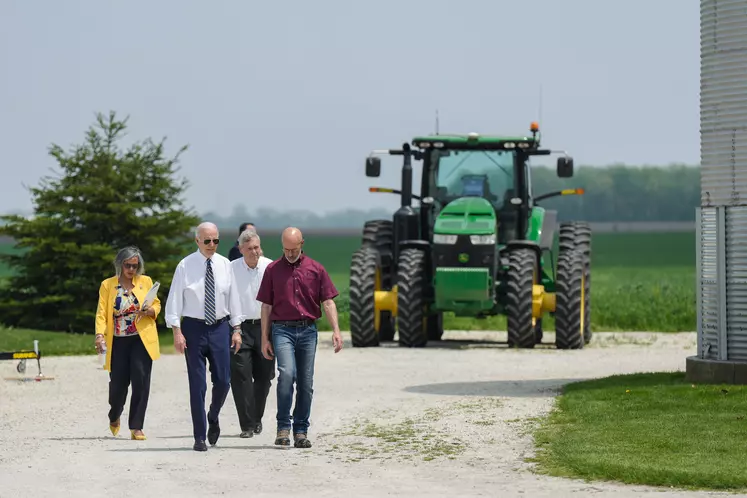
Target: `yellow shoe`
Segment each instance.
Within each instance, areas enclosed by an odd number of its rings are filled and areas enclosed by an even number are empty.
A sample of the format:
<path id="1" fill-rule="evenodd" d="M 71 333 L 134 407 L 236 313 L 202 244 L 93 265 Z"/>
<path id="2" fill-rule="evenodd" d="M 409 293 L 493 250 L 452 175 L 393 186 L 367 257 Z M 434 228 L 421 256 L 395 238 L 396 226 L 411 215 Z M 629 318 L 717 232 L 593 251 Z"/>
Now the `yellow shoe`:
<path id="1" fill-rule="evenodd" d="M 131 430 L 131 439 L 136 440 L 146 440 L 146 438 L 145 434 L 141 431 L 140 430 L 140 434 L 136 434 L 136 430 Z"/>
<path id="2" fill-rule="evenodd" d="M 110 423 L 109 428 L 113 436 L 117 436 L 119 432 L 120 428 L 120 423 L 119 419 L 114 423 Z"/>

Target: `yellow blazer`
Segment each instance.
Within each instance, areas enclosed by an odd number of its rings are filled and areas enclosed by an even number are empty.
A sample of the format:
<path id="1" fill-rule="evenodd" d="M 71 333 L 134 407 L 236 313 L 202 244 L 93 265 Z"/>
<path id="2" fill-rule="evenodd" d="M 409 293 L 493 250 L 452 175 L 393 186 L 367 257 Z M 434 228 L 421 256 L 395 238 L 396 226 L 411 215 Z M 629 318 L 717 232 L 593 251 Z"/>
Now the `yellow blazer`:
<path id="1" fill-rule="evenodd" d="M 95 334 L 103 334 L 107 347 L 106 358 L 104 369 L 111 372 L 111 357 L 114 332 L 114 304 L 117 294 L 118 276 L 113 276 L 101 282 L 95 325 Z M 161 309 L 161 300 L 157 296 L 152 306 L 155 312 L 155 318 L 143 316 L 136 323 L 137 332 L 152 360 L 157 360 L 160 356 L 160 349 L 157 328 L 155 319 L 158 315 Z M 133 292 L 141 304 L 153 284 L 152 279 L 145 275 L 136 275 L 133 279 Z"/>

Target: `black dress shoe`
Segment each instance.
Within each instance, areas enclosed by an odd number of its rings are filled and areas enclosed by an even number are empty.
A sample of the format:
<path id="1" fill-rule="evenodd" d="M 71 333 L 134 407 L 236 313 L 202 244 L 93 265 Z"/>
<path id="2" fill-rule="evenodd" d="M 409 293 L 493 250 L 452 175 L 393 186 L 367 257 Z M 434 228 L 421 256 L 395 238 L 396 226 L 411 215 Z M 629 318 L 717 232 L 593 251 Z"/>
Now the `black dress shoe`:
<path id="1" fill-rule="evenodd" d="M 263 427 L 261 422 L 257 424 L 256 425 L 254 429 L 254 434 L 260 434 L 262 431 Z"/>
<path id="2" fill-rule="evenodd" d="M 215 423 L 209 423 L 209 428 L 207 433 L 208 441 L 211 445 L 215 445 L 218 439 L 220 434 L 220 430 L 219 423 L 217 422 Z"/>
<path id="3" fill-rule="evenodd" d="M 206 444 L 205 441 L 196 441 L 194 444 L 193 449 L 196 451 L 207 451 L 208 449 Z"/>

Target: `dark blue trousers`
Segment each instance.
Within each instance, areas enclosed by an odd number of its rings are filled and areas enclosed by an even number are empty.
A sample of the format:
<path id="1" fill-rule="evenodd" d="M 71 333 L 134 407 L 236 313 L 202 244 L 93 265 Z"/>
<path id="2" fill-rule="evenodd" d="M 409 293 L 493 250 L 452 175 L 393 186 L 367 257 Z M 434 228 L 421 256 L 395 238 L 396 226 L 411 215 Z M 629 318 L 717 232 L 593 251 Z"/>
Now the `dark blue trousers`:
<path id="1" fill-rule="evenodd" d="M 182 321 L 182 332 L 186 341 L 185 357 L 187 366 L 190 394 L 190 402 L 194 439 L 202 441 L 206 440 L 207 422 L 216 423 L 221 409 L 224 403 L 230 388 L 230 350 L 231 330 L 228 320 L 216 325 L 207 325 L 199 320 L 184 317 Z M 207 389 L 206 380 L 206 360 L 209 361 L 212 385 L 212 397 L 210 407 L 206 418 L 205 409 L 205 401 Z"/>

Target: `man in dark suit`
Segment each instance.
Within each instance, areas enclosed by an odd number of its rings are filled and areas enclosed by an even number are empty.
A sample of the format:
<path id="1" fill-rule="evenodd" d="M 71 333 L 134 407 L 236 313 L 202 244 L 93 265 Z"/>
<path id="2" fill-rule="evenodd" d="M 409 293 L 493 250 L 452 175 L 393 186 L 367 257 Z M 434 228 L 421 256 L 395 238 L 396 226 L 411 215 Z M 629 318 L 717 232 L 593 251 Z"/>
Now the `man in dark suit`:
<path id="1" fill-rule="evenodd" d="M 239 249 L 239 243 L 237 238 L 235 243 L 229 251 L 228 258 L 231 261 L 238 259 L 243 257 Z M 248 228 L 250 228 L 256 232 L 256 228 L 254 224 L 249 222 L 245 222 L 240 225 L 239 232 L 239 236 Z"/>

